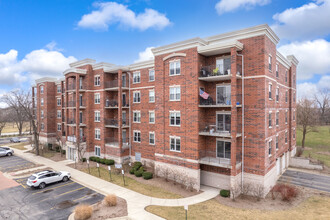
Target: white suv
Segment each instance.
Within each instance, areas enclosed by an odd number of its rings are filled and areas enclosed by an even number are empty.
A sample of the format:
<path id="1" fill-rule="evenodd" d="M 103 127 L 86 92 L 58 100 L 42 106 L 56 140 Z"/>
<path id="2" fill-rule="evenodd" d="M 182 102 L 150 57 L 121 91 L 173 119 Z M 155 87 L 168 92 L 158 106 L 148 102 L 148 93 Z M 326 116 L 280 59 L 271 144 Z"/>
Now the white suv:
<path id="1" fill-rule="evenodd" d="M 38 187 L 41 189 L 45 188 L 46 184 L 63 181 L 64 182 L 68 181 L 71 177 L 70 173 L 65 171 L 56 172 L 47 170 L 48 171 L 43 171 L 32 175 L 28 178 L 27 183 L 28 186 L 33 187 Z"/>

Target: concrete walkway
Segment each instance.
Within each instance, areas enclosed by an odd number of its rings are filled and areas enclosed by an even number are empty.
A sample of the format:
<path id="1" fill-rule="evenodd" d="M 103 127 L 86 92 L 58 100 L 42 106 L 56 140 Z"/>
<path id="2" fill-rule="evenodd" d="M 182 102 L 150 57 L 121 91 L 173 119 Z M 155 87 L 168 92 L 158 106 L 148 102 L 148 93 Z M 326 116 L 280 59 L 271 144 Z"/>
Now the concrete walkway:
<path id="1" fill-rule="evenodd" d="M 146 211 L 145 212 L 145 207 L 152 205 L 165 206 L 179 206 L 190 205 L 206 201 L 215 197 L 219 194 L 219 190 L 210 187 L 202 186 L 201 190 L 205 192 L 191 197 L 186 198 L 176 199 L 163 199 L 146 196 L 131 190 L 127 189 L 96 177 L 80 171 L 70 167 L 66 166 L 67 161 L 62 161 L 56 162 L 46 158 L 42 157 L 29 153 L 24 153 L 24 151 L 15 150 L 16 155 L 21 157 L 32 162 L 46 165 L 46 166 L 58 171 L 66 171 L 70 172 L 72 177 L 75 181 L 100 193 L 105 195 L 113 193 L 127 201 L 128 215 L 129 219 L 163 219 Z"/>

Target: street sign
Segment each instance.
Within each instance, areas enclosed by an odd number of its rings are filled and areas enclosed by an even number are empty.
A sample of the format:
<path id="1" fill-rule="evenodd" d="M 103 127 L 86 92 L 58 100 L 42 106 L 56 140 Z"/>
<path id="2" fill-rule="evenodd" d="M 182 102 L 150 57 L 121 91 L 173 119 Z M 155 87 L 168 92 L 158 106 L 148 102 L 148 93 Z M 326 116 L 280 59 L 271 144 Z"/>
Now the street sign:
<path id="1" fill-rule="evenodd" d="M 124 170 L 122 170 L 122 174 L 124 175 Z"/>
<path id="2" fill-rule="evenodd" d="M 99 163 L 97 163 L 97 167 L 99 167 Z"/>
<path id="3" fill-rule="evenodd" d="M 89 160 L 87 158 L 87 164 L 89 164 Z"/>
<path id="4" fill-rule="evenodd" d="M 108 166 L 108 170 L 110 171 L 111 170 L 111 166 Z"/>
<path id="5" fill-rule="evenodd" d="M 188 211 L 188 205 L 184 205 L 184 209 Z"/>
<path id="6" fill-rule="evenodd" d="M 122 168 L 122 164 L 115 164 L 115 168 L 120 169 Z"/>

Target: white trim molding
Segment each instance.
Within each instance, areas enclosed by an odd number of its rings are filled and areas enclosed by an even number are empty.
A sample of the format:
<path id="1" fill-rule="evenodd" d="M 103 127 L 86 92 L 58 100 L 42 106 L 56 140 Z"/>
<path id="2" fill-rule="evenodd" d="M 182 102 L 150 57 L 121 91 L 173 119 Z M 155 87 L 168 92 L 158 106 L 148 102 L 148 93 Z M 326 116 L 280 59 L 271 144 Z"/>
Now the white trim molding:
<path id="1" fill-rule="evenodd" d="M 173 57 L 181 56 L 182 57 L 186 57 L 186 53 L 175 53 L 175 52 L 163 58 L 163 62 L 164 61 Z"/>

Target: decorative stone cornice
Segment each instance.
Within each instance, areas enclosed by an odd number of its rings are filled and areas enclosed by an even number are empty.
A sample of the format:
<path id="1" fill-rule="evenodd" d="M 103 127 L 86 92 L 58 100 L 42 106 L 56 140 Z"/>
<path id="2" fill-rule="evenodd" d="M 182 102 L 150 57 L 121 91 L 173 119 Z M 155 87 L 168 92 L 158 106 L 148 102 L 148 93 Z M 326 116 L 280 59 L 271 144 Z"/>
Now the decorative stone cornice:
<path id="1" fill-rule="evenodd" d="M 276 53 L 276 60 L 280 63 L 287 68 L 290 68 L 291 66 L 291 64 L 287 58 L 285 58 L 278 50 Z"/>
<path id="2" fill-rule="evenodd" d="M 163 62 L 164 61 L 173 57 L 181 56 L 182 57 L 186 57 L 186 53 L 173 53 L 163 58 Z"/>
<path id="3" fill-rule="evenodd" d="M 56 78 L 50 77 L 45 77 L 38 79 L 35 81 L 37 85 L 38 84 L 48 82 L 55 82 L 58 80 Z"/>
<path id="4" fill-rule="evenodd" d="M 95 64 L 96 61 L 92 59 L 86 58 L 88 59 L 85 59 L 71 63 L 70 66 L 71 68 L 84 66 L 87 65 L 91 65 Z"/>
<path id="5" fill-rule="evenodd" d="M 150 60 L 139 62 L 129 65 L 129 69 L 132 71 L 146 68 L 153 68 L 154 66 L 154 59 Z"/>
<path id="6" fill-rule="evenodd" d="M 62 73 L 65 75 L 71 73 L 72 73 L 85 74 L 83 75 L 87 74 L 87 70 L 85 69 L 74 68 L 70 68 L 66 70 Z"/>
<path id="7" fill-rule="evenodd" d="M 289 55 L 288 57 L 287 55 L 287 58 L 289 61 L 297 66 L 299 63 L 298 59 L 293 55 Z"/>

